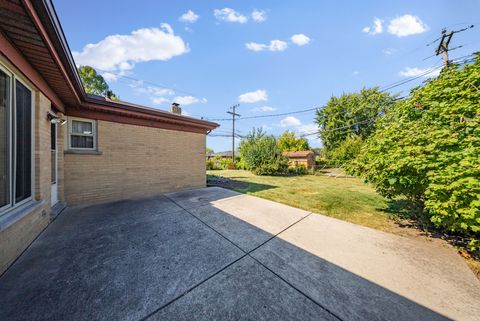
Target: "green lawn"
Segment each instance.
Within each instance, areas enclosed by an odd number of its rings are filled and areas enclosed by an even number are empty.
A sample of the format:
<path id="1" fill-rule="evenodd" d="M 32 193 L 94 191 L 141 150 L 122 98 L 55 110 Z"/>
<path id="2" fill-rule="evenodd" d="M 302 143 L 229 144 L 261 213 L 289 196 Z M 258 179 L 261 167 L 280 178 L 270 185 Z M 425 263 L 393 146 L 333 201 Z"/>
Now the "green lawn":
<path id="1" fill-rule="evenodd" d="M 388 211 L 389 206 L 387 200 L 376 193 L 374 189 L 356 178 L 337 178 L 326 176 L 316 176 L 312 175 L 298 176 L 255 176 L 248 171 L 234 170 L 207 171 L 210 180 L 216 176 L 224 177 L 240 182 L 244 182 L 249 184 L 238 184 L 234 182 L 230 188 L 239 192 L 249 194 L 289 205 L 306 210 L 326 215 L 354 223 L 397 234 L 404 234 L 405 231 L 396 225 L 392 219 L 393 214 Z"/>

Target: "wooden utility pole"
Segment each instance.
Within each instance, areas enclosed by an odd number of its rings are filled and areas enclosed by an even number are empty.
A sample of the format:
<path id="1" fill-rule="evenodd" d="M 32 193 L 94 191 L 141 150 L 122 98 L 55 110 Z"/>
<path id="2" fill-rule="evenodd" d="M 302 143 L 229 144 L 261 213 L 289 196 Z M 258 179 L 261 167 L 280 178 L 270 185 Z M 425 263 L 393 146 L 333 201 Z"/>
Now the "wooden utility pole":
<path id="1" fill-rule="evenodd" d="M 449 45 L 453 35 L 456 33 L 462 32 L 468 29 L 470 29 L 474 27 L 474 25 L 471 25 L 467 27 L 459 30 L 453 31 L 449 31 L 449 32 L 444 28 L 441 33 L 441 37 L 437 39 L 433 42 L 426 45 L 428 46 L 435 43 L 435 42 L 439 40 L 439 44 L 436 50 L 436 56 L 442 55 L 444 64 L 446 66 L 448 66 L 449 62 L 449 51 L 451 51 L 462 47 L 463 46 L 458 46 L 454 48 L 449 48 Z"/>
<path id="2" fill-rule="evenodd" d="M 227 111 L 227 113 L 232 115 L 232 162 L 235 163 L 235 117 L 239 117 L 242 115 L 240 115 L 235 112 L 237 110 L 235 109 L 239 107 L 239 104 L 237 104 L 231 107 L 231 109 L 233 111 Z"/>
<path id="3" fill-rule="evenodd" d="M 445 28 L 442 31 L 442 35 L 440 39 L 439 45 L 437 48 L 436 52 L 436 56 L 442 54 L 443 58 L 444 65 L 448 67 L 449 61 L 449 57 L 448 53 L 449 49 L 448 47 L 450 42 L 453 35 L 452 31 L 448 32 Z"/>

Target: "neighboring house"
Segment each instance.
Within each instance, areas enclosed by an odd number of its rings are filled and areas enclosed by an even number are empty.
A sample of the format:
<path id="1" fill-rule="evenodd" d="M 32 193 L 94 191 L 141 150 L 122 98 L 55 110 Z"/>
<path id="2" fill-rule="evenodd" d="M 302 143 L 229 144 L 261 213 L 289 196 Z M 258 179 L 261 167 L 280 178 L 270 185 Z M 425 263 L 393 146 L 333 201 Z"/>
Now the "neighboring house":
<path id="1" fill-rule="evenodd" d="M 289 166 L 293 166 L 292 167 L 296 166 L 303 165 L 308 168 L 314 167 L 316 163 L 315 162 L 315 155 L 313 151 L 296 151 L 294 152 L 285 152 L 284 151 L 283 156 L 287 157 L 289 161 Z"/>
<path id="2" fill-rule="evenodd" d="M 52 216 L 67 204 L 71 205 L 104 202 L 128 198 L 152 196 L 167 192 L 205 186 L 205 163 L 206 133 L 219 126 L 217 124 L 168 112 L 86 94 L 83 88 L 62 30 L 50 0 L 10 0 L 0 2 L 0 274 L 4 271 L 14 260 L 49 223 Z M 171 157 L 178 153 L 183 157 Z"/>
<path id="3" fill-rule="evenodd" d="M 206 156 L 208 160 L 209 159 L 217 157 L 224 158 L 232 158 L 232 151 L 223 151 L 225 152 L 220 152 L 216 153 L 212 152 L 208 153 L 207 154 Z M 236 158 L 238 156 L 240 156 L 240 154 L 237 150 L 235 153 Z"/>

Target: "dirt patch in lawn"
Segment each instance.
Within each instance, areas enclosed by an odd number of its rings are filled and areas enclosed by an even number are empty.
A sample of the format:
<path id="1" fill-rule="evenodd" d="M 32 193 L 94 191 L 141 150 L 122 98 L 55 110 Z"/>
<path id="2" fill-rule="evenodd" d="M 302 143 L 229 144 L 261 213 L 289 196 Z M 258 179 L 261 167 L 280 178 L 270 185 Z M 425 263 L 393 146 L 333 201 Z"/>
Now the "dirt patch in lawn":
<path id="1" fill-rule="evenodd" d="M 245 189 L 249 187 L 249 183 L 236 180 L 224 177 L 212 175 L 208 175 L 207 180 L 207 186 L 215 186 L 229 189 L 234 190 L 240 190 Z"/>

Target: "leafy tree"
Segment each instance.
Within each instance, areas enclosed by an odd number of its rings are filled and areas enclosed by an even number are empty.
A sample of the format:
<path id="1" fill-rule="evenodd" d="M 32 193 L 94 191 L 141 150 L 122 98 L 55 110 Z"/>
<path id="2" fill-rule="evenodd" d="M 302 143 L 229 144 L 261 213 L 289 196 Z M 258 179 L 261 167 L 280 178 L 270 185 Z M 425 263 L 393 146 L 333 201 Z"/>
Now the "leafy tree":
<path id="1" fill-rule="evenodd" d="M 411 97 L 397 104 L 393 109 L 388 111 L 385 118 L 377 124 L 377 130 L 355 162 L 355 170 L 375 185 L 379 192 L 390 197 L 403 195 L 416 202 L 432 224 L 447 231 L 460 233 L 471 237 L 471 249 L 478 248 L 480 244 L 480 85 L 480 54 L 477 54 L 474 62 L 462 68 L 455 65 L 443 69 L 439 77 L 412 91 Z"/>
<path id="2" fill-rule="evenodd" d="M 101 75 L 97 73 L 95 69 L 89 66 L 80 66 L 78 69 L 79 74 L 83 84 L 84 88 L 87 93 L 104 97 L 107 97 L 113 100 L 119 100 L 119 97 L 111 91 L 108 85 L 105 80 Z"/>
<path id="3" fill-rule="evenodd" d="M 310 148 L 309 143 L 308 145 L 308 140 L 304 138 L 296 138 L 295 133 L 292 131 L 285 131 L 279 138 L 277 141 L 278 148 L 283 152 L 288 151 L 300 151 L 309 150 Z"/>
<path id="4" fill-rule="evenodd" d="M 241 141 L 239 148 L 240 155 L 246 169 L 250 170 L 257 175 L 272 175 L 284 173 L 288 170 L 288 160 L 282 156 L 282 152 L 278 147 L 276 138 L 272 135 L 267 136 L 265 132 L 261 129 L 254 129 Z"/>
<path id="5" fill-rule="evenodd" d="M 374 125 L 375 119 L 383 115 L 386 111 L 390 109 L 394 103 L 395 97 L 387 93 L 382 93 L 377 87 L 369 89 L 364 88 L 360 92 L 344 94 L 339 97 L 331 97 L 325 108 L 321 109 L 317 111 L 316 121 L 319 127 L 319 131 L 323 144 L 327 150 L 332 150 L 337 147 L 348 137 L 354 135 L 364 140 L 368 138 L 374 131 Z"/>
<path id="6" fill-rule="evenodd" d="M 214 150 L 208 147 L 206 147 L 206 153 L 213 153 L 214 151 Z"/>
<path id="7" fill-rule="evenodd" d="M 342 141 L 338 147 L 328 152 L 327 157 L 329 161 L 328 163 L 333 166 L 337 166 L 346 165 L 347 169 L 350 165 L 348 164 L 353 160 L 360 154 L 362 146 L 364 145 L 364 140 L 359 136 L 353 135 L 348 137 Z"/>

